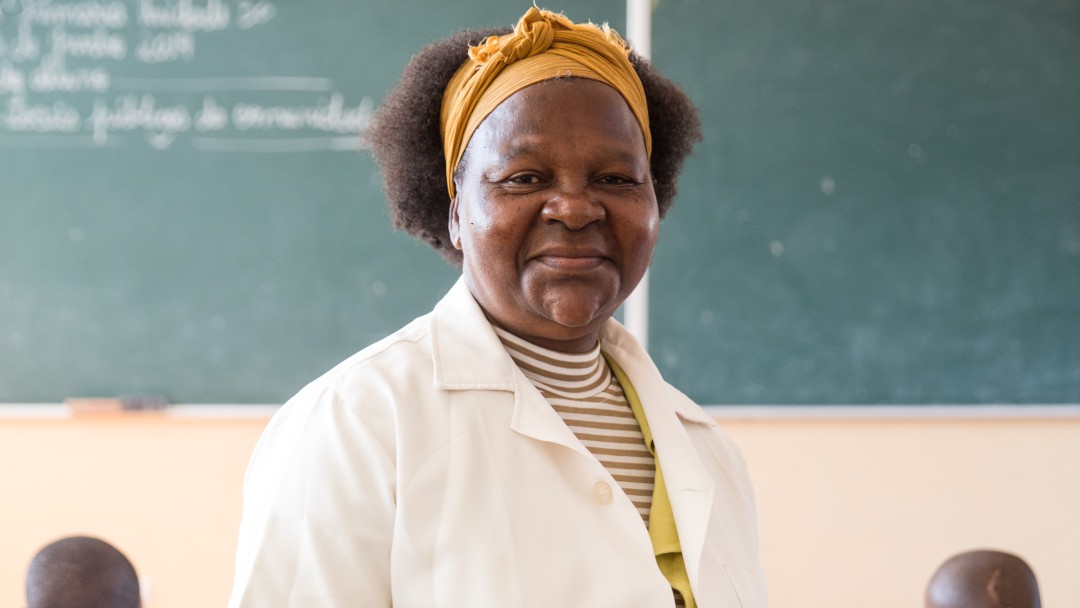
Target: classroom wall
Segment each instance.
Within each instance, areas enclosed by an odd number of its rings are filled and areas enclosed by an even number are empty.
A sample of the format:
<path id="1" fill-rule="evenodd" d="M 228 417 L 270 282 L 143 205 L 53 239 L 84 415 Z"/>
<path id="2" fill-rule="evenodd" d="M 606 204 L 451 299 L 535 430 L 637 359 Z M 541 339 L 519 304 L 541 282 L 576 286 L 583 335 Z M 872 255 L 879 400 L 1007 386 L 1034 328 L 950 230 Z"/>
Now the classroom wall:
<path id="1" fill-rule="evenodd" d="M 149 582 L 149 601 L 143 608 L 185 608 L 225 606 L 231 584 L 233 552 L 240 509 L 242 476 L 251 451 L 266 418 L 191 420 L 132 414 L 67 420 L 0 420 L 0 510 L 0 606 L 24 607 L 25 568 L 38 548 L 58 537 L 77 534 L 100 536 L 116 545 L 132 560 L 141 578 Z"/>
<path id="2" fill-rule="evenodd" d="M 989 547 L 1008 550 L 1024 556 L 1036 571 L 1042 587 L 1044 607 L 1080 606 L 1080 524 L 1080 419 L 998 420 L 989 419 L 927 420 L 771 420 L 724 423 L 744 451 L 757 492 L 761 548 L 773 606 L 780 608 L 921 608 L 922 592 L 929 577 L 946 557 L 964 550 Z"/>
<path id="3" fill-rule="evenodd" d="M 1018 551 L 1032 563 L 1041 581 L 1045 606 L 1080 606 L 1080 581 L 1075 574 L 1080 555 L 1080 418 L 1028 420 L 753 419 L 721 420 L 744 450 L 758 494 L 762 553 L 774 608 L 909 608 L 920 605 L 922 588 L 936 566 L 951 553 L 984 545 Z M 25 566 L 38 547 L 59 536 L 80 533 L 100 535 L 124 549 L 150 584 L 148 608 L 183 608 L 224 605 L 229 590 L 243 470 L 265 419 L 181 419 L 158 415 L 129 415 L 120 417 L 45 420 L 0 418 L 0 573 L 0 606 L 22 606 Z"/>

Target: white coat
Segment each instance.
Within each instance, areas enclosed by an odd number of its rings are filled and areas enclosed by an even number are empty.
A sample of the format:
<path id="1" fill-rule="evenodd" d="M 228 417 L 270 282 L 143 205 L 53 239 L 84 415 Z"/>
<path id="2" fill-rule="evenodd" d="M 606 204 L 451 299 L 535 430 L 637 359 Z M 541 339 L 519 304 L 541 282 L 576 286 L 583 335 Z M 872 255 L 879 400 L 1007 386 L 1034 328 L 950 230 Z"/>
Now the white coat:
<path id="1" fill-rule="evenodd" d="M 434 311 L 351 357 L 302 390 L 273 417 L 255 449 L 247 475 L 231 608 L 328 608 L 333 607 L 462 608 L 672 607 L 672 591 L 656 565 L 647 531 L 636 508 L 511 360 L 465 285 L 460 279 Z M 692 589 L 700 608 L 764 608 L 768 602 L 758 554 L 753 493 L 741 454 L 710 416 L 663 380 L 651 360 L 624 328 L 612 319 L 601 332 L 602 349 L 621 365 L 639 394 L 662 464 Z"/>

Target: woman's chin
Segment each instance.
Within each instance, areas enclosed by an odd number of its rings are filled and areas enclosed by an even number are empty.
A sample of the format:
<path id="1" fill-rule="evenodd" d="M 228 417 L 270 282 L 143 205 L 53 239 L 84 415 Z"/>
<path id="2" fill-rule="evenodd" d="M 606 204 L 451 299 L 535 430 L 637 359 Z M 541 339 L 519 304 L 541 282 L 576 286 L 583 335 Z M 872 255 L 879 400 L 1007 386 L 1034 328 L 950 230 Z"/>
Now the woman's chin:
<path id="1" fill-rule="evenodd" d="M 553 305 L 549 304 L 546 308 L 547 318 L 552 322 L 564 330 L 564 335 L 578 333 L 582 331 L 596 330 L 611 316 L 611 312 L 607 311 L 605 307 L 592 303 L 578 303 L 561 301 Z"/>

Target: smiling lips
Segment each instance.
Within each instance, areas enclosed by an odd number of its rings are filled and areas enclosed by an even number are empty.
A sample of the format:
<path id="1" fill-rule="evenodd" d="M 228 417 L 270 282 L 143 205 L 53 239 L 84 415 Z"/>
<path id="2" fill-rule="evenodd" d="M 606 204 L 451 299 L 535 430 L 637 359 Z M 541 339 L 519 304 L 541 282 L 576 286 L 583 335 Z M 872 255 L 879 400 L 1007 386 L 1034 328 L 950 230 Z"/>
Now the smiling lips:
<path id="1" fill-rule="evenodd" d="M 604 263 L 608 258 L 603 252 L 593 249 L 581 249 L 579 250 L 553 250 L 543 252 L 539 255 L 535 256 L 535 260 L 553 269 L 570 271 L 577 270 L 586 270 L 594 268 Z"/>

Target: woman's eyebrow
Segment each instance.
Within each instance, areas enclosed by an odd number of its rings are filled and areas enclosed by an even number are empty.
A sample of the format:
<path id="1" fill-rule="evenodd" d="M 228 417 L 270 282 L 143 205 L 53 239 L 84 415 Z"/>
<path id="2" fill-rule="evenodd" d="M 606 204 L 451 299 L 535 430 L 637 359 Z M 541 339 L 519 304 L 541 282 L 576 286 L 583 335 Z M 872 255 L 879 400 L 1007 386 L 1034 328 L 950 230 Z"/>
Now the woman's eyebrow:
<path id="1" fill-rule="evenodd" d="M 496 149 L 503 160 L 500 164 L 505 164 L 509 159 L 536 154 L 545 151 L 547 147 L 539 138 L 526 135 L 512 138 L 503 146 Z M 612 141 L 605 146 L 598 148 L 598 152 L 594 156 L 601 157 L 605 160 L 610 160 L 632 164 L 638 163 L 641 158 L 639 151 L 634 146 Z"/>
<path id="2" fill-rule="evenodd" d="M 505 146 L 498 148 L 499 155 L 506 157 L 513 157 L 531 154 L 543 149 L 544 147 L 537 137 L 526 135 L 519 135 L 510 139 Z"/>

